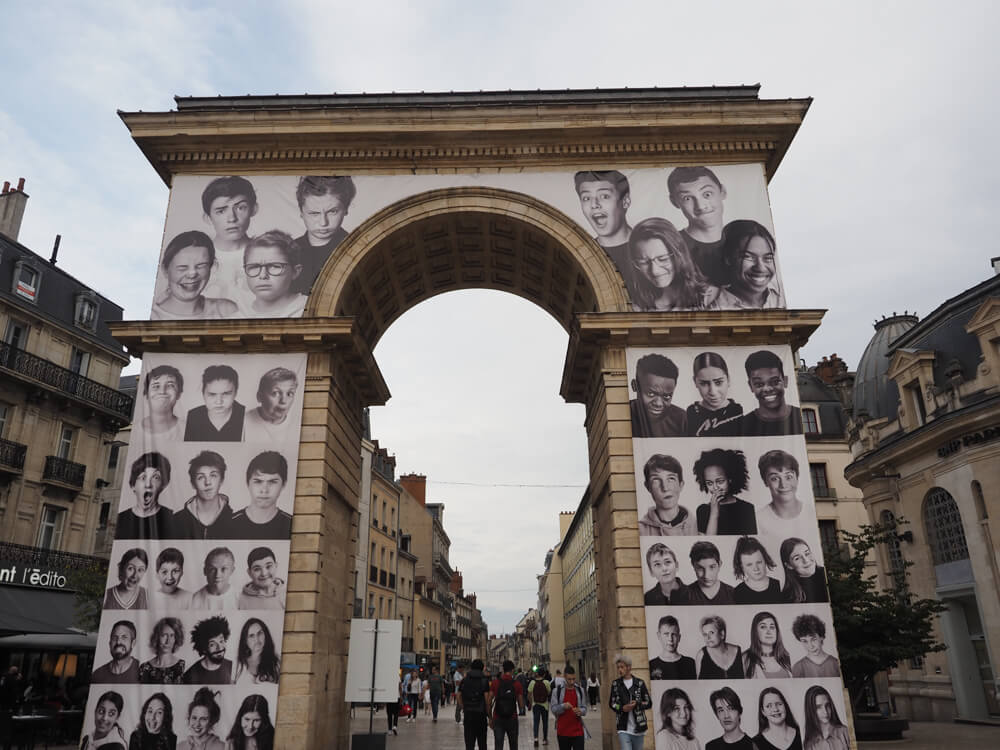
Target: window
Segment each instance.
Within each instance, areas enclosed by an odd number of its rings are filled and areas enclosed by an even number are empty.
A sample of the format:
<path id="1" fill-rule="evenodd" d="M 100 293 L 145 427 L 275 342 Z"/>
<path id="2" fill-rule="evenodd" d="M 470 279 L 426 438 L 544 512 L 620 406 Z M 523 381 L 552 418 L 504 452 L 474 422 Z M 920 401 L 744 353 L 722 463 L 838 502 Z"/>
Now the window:
<path id="1" fill-rule="evenodd" d="M 64 509 L 45 505 L 42 512 L 42 517 L 39 529 L 38 546 L 44 549 L 58 550 L 60 548 L 66 511 Z"/>
<path id="2" fill-rule="evenodd" d="M 818 422 L 816 412 L 814 409 L 808 408 L 802 408 L 801 414 L 804 432 L 807 434 L 814 434 L 819 432 Z"/>
<path id="3" fill-rule="evenodd" d="M 41 276 L 40 272 L 26 261 L 20 260 L 15 265 L 13 280 L 12 293 L 33 303 L 37 301 L 38 294 L 40 287 Z"/>
<path id="4" fill-rule="evenodd" d="M 984 495 L 979 481 L 973 480 L 971 484 L 971 489 L 978 520 L 983 521 L 988 519 L 988 513 Z M 0 423 L 0 433 L 2 433 L 2 423 Z"/>
<path id="5" fill-rule="evenodd" d="M 28 336 L 30 328 L 27 324 L 11 318 L 8 322 L 4 337 L 4 342 L 16 349 L 22 350 L 26 348 Z"/>
<path id="6" fill-rule="evenodd" d="M 835 556 L 839 554 L 839 541 L 837 531 L 836 520 L 820 520 L 819 522 L 820 540 L 824 552 L 824 556 Z"/>
<path id="7" fill-rule="evenodd" d="M 924 525 L 935 566 L 957 561 L 970 559 L 959 509 L 951 495 L 944 489 L 936 487 L 930 490 L 924 501 L 923 514 Z"/>
<path id="8" fill-rule="evenodd" d="M 5 404 L 0 403 L 0 439 L 6 434 L 6 428 L 9 421 L 10 423 L 13 413 L 13 407 Z"/>
<path id="9" fill-rule="evenodd" d="M 73 347 L 71 356 L 69 369 L 73 372 L 82 376 L 86 376 L 89 368 L 90 356 L 88 352 Z"/>
<path id="10" fill-rule="evenodd" d="M 122 446 L 118 442 L 112 444 L 109 452 L 108 465 L 108 469 L 114 470 L 117 467 L 119 458 L 120 450 Z"/>
<path id="11" fill-rule="evenodd" d="M 63 425 L 60 434 L 57 449 L 57 456 L 62 459 L 69 460 L 71 459 L 73 443 L 76 430 L 70 426 Z"/>
<path id="12" fill-rule="evenodd" d="M 926 411 L 919 381 L 914 381 L 905 387 L 905 393 L 910 402 L 909 406 L 914 412 L 914 426 L 918 426 L 923 425 L 926 421 Z"/>
<path id="13" fill-rule="evenodd" d="M 887 556 L 891 573 L 894 577 L 903 573 L 905 569 L 903 559 L 901 552 L 900 540 L 895 534 L 897 527 L 897 522 L 892 512 L 888 510 L 883 510 L 880 515 L 880 524 L 888 529 L 891 529 L 893 533 L 887 537 L 886 546 Z"/>
<path id="14" fill-rule="evenodd" d="M 104 502 L 101 506 L 100 511 L 98 528 L 103 529 L 107 527 L 110 514 L 110 502 Z"/>
<path id="15" fill-rule="evenodd" d="M 827 498 L 833 496 L 828 483 L 825 463 L 810 463 L 809 466 L 813 493 L 816 498 Z"/>
<path id="16" fill-rule="evenodd" d="M 92 331 L 96 328 L 98 307 L 95 295 L 91 292 L 85 292 L 76 294 L 76 300 L 74 314 L 74 321 L 76 325 Z"/>

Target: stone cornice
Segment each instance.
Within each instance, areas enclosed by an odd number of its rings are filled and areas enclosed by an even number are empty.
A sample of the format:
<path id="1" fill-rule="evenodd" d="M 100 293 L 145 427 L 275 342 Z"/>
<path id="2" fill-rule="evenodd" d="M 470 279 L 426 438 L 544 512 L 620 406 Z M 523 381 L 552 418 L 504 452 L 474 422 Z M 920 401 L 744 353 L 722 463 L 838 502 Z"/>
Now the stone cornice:
<path id="1" fill-rule="evenodd" d="M 570 402 L 586 402 L 592 367 L 600 348 L 609 344 L 625 347 L 737 346 L 748 345 L 789 345 L 794 349 L 801 348 L 819 326 L 825 310 L 782 310 L 596 313 L 579 314 L 570 335 L 560 392 L 564 399 Z"/>
<path id="2" fill-rule="evenodd" d="M 769 100 L 739 97 L 621 103 L 615 100 L 572 103 L 415 106 L 255 107 L 250 103 L 231 109 L 210 108 L 148 113 L 119 113 L 138 145 L 168 185 L 174 174 L 245 173 L 318 173 L 385 174 L 446 169 L 570 169 L 613 165 L 646 166 L 682 163 L 764 163 L 768 178 L 774 173 L 809 107 L 809 99 Z"/>
<path id="3" fill-rule="evenodd" d="M 331 353 L 343 360 L 367 405 L 382 405 L 390 398 L 389 390 L 370 350 L 356 330 L 353 317 L 329 317 L 328 318 L 215 320 L 193 321 L 128 321 L 109 323 L 112 334 L 134 356 L 140 357 L 147 352 L 196 353 L 222 352 L 229 353 L 284 353 L 288 352 Z"/>

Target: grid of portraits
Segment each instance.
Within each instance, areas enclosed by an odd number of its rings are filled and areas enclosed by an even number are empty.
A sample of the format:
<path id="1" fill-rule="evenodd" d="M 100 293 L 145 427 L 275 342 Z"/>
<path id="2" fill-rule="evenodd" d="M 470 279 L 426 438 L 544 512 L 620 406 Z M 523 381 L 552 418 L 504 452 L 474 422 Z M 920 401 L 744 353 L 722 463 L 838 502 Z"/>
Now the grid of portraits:
<path id="1" fill-rule="evenodd" d="M 305 355 L 149 354 L 144 358 L 126 463 L 84 731 L 92 748 L 114 743 L 120 735 L 146 746 L 266 748 L 272 747 L 286 596 L 292 513 L 301 424 Z"/>
<path id="2" fill-rule="evenodd" d="M 672 750 L 697 747 L 712 750 L 747 748 L 751 750 L 781 750 L 787 748 L 851 747 L 841 681 L 836 678 L 809 679 L 737 680 L 712 680 L 689 682 L 654 681 L 650 690 L 654 721 L 656 750 Z M 737 736 L 742 732 L 747 738 L 740 744 L 725 739 L 724 735 Z M 824 736 L 834 736 L 834 740 L 824 744 Z"/>
<path id="3" fill-rule="evenodd" d="M 571 217 L 598 242 L 621 274 L 635 310 L 732 309 L 784 308 L 785 303 L 764 176 L 760 165 L 715 165 L 689 167 L 559 173 L 366 176 L 177 176 L 173 182 L 151 313 L 152 319 L 181 319 L 301 317 L 312 285 L 324 265 L 353 229 L 382 209 L 398 201 L 433 190 L 457 187 L 491 187 L 532 195 Z"/>
<path id="4" fill-rule="evenodd" d="M 764 748 L 793 746 L 796 731 L 802 743 L 806 729 L 806 702 L 821 703 L 824 722 L 831 706 L 844 715 L 835 639 L 790 347 L 759 347 L 628 349 L 627 354 L 634 461 L 650 677 L 657 748 L 732 747 L 737 740 Z M 738 731 L 732 723 L 743 705 L 749 725 Z"/>

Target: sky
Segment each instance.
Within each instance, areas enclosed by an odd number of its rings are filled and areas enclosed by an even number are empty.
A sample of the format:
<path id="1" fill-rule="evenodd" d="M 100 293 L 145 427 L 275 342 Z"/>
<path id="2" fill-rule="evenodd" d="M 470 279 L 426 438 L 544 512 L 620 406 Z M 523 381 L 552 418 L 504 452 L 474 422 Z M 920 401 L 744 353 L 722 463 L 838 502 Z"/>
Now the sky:
<path id="1" fill-rule="evenodd" d="M 772 2 L 654 3 L 515 0 L 485 5 L 454 1 L 226 3 L 147 0 L 140 4 L 98 1 L 5 3 L 0 34 L 6 65 L 0 81 L 0 181 L 26 177 L 29 201 L 19 240 L 45 257 L 61 233 L 60 266 L 124 306 L 126 320 L 148 315 L 168 191 L 131 140 L 116 111 L 172 110 L 174 96 L 761 84 L 762 99 L 813 97 L 811 109 L 769 188 L 789 307 L 828 309 L 825 323 L 799 355 L 809 363 L 836 352 L 853 368 L 872 334 L 873 320 L 904 309 L 924 316 L 941 301 L 991 276 L 990 257 L 999 254 L 988 234 L 997 222 L 999 140 L 994 137 L 1000 72 L 993 46 L 1000 30 L 1000 5 L 988 2 Z M 558 536 L 558 513 L 576 508 L 588 476 L 583 407 L 562 403 L 558 391 L 567 337 L 553 318 L 520 298 L 484 290 L 447 294 L 417 306 L 392 325 L 374 352 L 394 398 L 372 413 L 373 435 L 397 457 L 398 470 L 428 475 L 428 499 L 445 503 L 452 565 L 463 571 L 466 591 L 475 591 L 491 632 L 509 631 L 535 600 L 536 577 Z"/>

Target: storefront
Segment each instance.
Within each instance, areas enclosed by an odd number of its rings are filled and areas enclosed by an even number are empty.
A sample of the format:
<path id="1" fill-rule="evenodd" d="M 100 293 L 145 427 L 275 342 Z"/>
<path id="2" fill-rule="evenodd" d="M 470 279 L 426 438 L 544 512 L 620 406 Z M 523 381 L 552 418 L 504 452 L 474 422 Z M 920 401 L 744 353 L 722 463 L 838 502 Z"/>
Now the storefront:
<path id="1" fill-rule="evenodd" d="M 76 589 L 82 570 L 96 571 L 94 580 L 103 580 L 108 561 L 88 556 L 56 552 L 0 542 L 0 673 L 5 674 L 11 666 L 16 666 L 22 675 L 25 689 L 32 684 L 34 693 L 43 697 L 65 691 L 68 695 L 76 685 L 89 679 L 97 635 L 79 628 Z"/>

